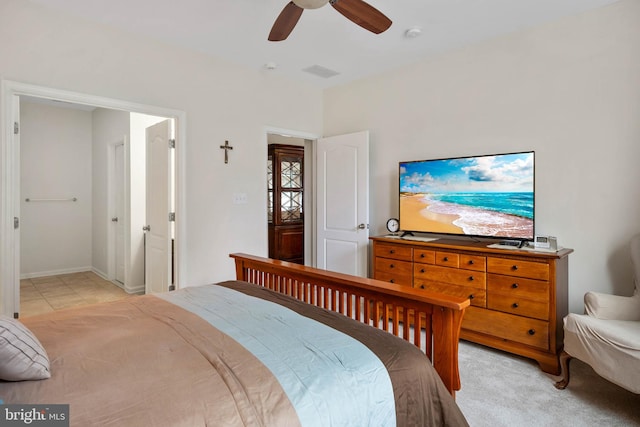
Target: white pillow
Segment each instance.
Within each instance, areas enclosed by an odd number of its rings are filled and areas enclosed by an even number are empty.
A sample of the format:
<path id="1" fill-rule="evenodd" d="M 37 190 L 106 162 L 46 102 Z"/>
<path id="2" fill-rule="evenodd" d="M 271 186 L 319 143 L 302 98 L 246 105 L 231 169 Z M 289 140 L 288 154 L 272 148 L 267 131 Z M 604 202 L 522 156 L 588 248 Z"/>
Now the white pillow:
<path id="1" fill-rule="evenodd" d="M 49 360 L 45 350 L 33 333 L 17 320 L 9 317 L 0 315 L 0 379 L 8 381 L 37 380 L 50 378 Z"/>

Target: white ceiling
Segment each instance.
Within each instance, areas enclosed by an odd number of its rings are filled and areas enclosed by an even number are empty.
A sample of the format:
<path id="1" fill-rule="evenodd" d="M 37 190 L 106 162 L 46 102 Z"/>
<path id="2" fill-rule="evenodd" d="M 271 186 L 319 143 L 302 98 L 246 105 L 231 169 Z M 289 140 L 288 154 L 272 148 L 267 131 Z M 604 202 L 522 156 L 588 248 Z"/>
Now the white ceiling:
<path id="1" fill-rule="evenodd" d="M 289 0 L 29 0 L 43 5 L 149 37 L 203 52 L 257 69 L 302 80 L 322 88 L 333 86 L 414 62 L 423 58 L 516 31 L 613 3 L 618 0 L 369 0 L 370 4 L 388 16 L 393 22 L 390 29 L 379 35 L 372 34 L 349 21 L 329 5 L 313 10 L 305 10 L 298 24 L 287 40 L 280 42 L 268 42 L 267 37 L 273 22 Z M 341 73 L 334 77 L 322 78 L 301 70 L 316 65 Z M 404 38 L 405 30 L 416 26 L 422 29 L 422 35 L 412 39 Z M 268 62 L 277 65 L 272 71 L 265 68 Z"/>

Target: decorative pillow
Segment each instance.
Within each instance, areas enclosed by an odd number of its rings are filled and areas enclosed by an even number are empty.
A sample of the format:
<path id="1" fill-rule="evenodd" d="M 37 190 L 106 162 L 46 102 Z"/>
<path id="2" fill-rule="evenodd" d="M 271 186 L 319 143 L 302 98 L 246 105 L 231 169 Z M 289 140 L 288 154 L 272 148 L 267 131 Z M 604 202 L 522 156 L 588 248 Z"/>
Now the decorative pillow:
<path id="1" fill-rule="evenodd" d="M 47 354 L 41 344 L 29 329 L 28 329 L 19 321 L 6 316 L 0 315 L 0 379 L 8 381 L 37 380 L 50 378 L 49 361 Z"/>

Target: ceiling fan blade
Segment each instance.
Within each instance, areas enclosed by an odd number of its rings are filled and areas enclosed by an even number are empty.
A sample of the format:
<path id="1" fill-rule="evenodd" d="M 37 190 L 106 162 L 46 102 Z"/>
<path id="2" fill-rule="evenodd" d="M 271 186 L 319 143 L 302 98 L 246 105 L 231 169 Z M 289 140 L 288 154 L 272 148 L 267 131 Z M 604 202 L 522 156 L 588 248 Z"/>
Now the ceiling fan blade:
<path id="1" fill-rule="evenodd" d="M 329 2 L 335 9 L 347 18 L 358 25 L 376 34 L 382 33 L 390 27 L 392 23 L 392 21 L 377 9 L 362 0 L 333 0 Z"/>
<path id="2" fill-rule="evenodd" d="M 281 41 L 286 39 L 292 31 L 296 25 L 304 9 L 301 8 L 291 1 L 285 7 L 277 18 L 268 37 L 268 41 Z"/>

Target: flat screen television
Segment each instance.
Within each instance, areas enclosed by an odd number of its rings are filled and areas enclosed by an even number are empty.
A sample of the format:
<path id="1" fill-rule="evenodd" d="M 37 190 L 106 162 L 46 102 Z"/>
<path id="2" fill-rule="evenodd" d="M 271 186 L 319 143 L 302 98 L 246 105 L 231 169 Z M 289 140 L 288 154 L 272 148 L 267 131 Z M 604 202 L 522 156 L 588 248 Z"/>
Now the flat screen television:
<path id="1" fill-rule="evenodd" d="M 400 229 L 405 232 L 414 232 L 497 238 L 512 240 L 533 240 L 535 203 L 534 151 L 514 153 L 399 162 L 399 215 Z"/>

